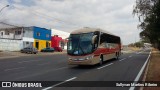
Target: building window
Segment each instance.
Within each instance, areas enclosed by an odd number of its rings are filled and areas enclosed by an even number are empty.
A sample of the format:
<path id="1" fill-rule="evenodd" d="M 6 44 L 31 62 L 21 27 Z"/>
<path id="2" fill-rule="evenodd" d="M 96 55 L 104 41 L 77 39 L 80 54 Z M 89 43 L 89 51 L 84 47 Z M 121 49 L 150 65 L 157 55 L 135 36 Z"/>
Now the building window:
<path id="1" fill-rule="evenodd" d="M 3 32 L 1 32 L 1 36 L 3 36 Z"/>
<path id="2" fill-rule="evenodd" d="M 49 38 L 49 34 L 46 34 L 46 37 Z"/>
<path id="3" fill-rule="evenodd" d="M 29 44 L 29 42 L 26 42 L 26 44 Z"/>
<path id="4" fill-rule="evenodd" d="M 40 33 L 38 32 L 35 34 L 38 36 L 40 36 Z"/>
<path id="5" fill-rule="evenodd" d="M 21 31 L 18 31 L 18 35 L 21 35 Z"/>
<path id="6" fill-rule="evenodd" d="M 21 31 L 15 31 L 15 35 L 21 35 Z"/>
<path id="7" fill-rule="evenodd" d="M 9 31 L 5 31 L 5 35 L 9 35 Z"/>

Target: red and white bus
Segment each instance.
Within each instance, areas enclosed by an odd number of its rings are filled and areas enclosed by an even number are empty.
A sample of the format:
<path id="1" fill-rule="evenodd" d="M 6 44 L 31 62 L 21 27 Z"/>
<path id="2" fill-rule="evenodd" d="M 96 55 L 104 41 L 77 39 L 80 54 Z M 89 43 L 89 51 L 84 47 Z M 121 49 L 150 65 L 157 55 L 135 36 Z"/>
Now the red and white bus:
<path id="1" fill-rule="evenodd" d="M 68 55 L 68 64 L 71 65 L 91 65 L 98 64 L 102 65 L 103 62 L 110 59 L 114 58 L 118 59 L 121 53 L 121 41 L 120 37 L 119 37 L 108 32 L 103 30 L 94 28 L 90 28 L 86 27 L 72 32 L 71 33 L 68 39 L 67 53 Z"/>

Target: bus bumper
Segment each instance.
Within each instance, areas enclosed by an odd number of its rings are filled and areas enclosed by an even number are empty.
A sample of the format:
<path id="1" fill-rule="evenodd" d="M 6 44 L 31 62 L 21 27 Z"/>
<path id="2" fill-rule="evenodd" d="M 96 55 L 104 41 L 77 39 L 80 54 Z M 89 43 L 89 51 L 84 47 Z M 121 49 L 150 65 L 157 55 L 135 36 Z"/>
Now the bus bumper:
<path id="1" fill-rule="evenodd" d="M 94 65 L 96 64 L 99 63 L 99 56 L 96 57 L 93 57 L 94 58 L 88 59 L 88 60 L 78 60 L 77 58 L 76 60 L 70 60 L 69 58 L 68 63 L 69 65 Z M 75 58 L 74 59 L 75 59 Z"/>

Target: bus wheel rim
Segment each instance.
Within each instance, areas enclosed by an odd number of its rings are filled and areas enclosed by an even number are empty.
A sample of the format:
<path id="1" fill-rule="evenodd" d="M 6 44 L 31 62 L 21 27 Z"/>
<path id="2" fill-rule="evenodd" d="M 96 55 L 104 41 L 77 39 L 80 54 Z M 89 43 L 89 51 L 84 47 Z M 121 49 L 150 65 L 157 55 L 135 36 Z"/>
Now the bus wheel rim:
<path id="1" fill-rule="evenodd" d="M 102 58 L 102 57 L 100 57 L 100 65 L 102 65 L 102 61 L 103 63 Z"/>

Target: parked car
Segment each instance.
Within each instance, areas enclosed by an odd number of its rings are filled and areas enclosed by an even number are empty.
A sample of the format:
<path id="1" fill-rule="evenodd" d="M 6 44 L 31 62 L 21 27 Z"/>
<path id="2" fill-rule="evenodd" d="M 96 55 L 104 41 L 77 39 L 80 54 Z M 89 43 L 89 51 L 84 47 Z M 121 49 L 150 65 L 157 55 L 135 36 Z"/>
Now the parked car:
<path id="1" fill-rule="evenodd" d="M 33 54 L 31 53 L 37 54 L 38 52 L 39 51 L 35 48 L 31 47 L 27 47 L 25 48 L 24 48 L 20 50 L 22 54 L 23 53 L 30 53 Z"/>
<path id="2" fill-rule="evenodd" d="M 56 50 L 54 48 L 48 47 L 43 49 L 42 48 L 41 52 L 54 52 Z"/>
<path id="3" fill-rule="evenodd" d="M 63 51 L 61 47 L 54 47 L 55 51 L 62 52 Z"/>

